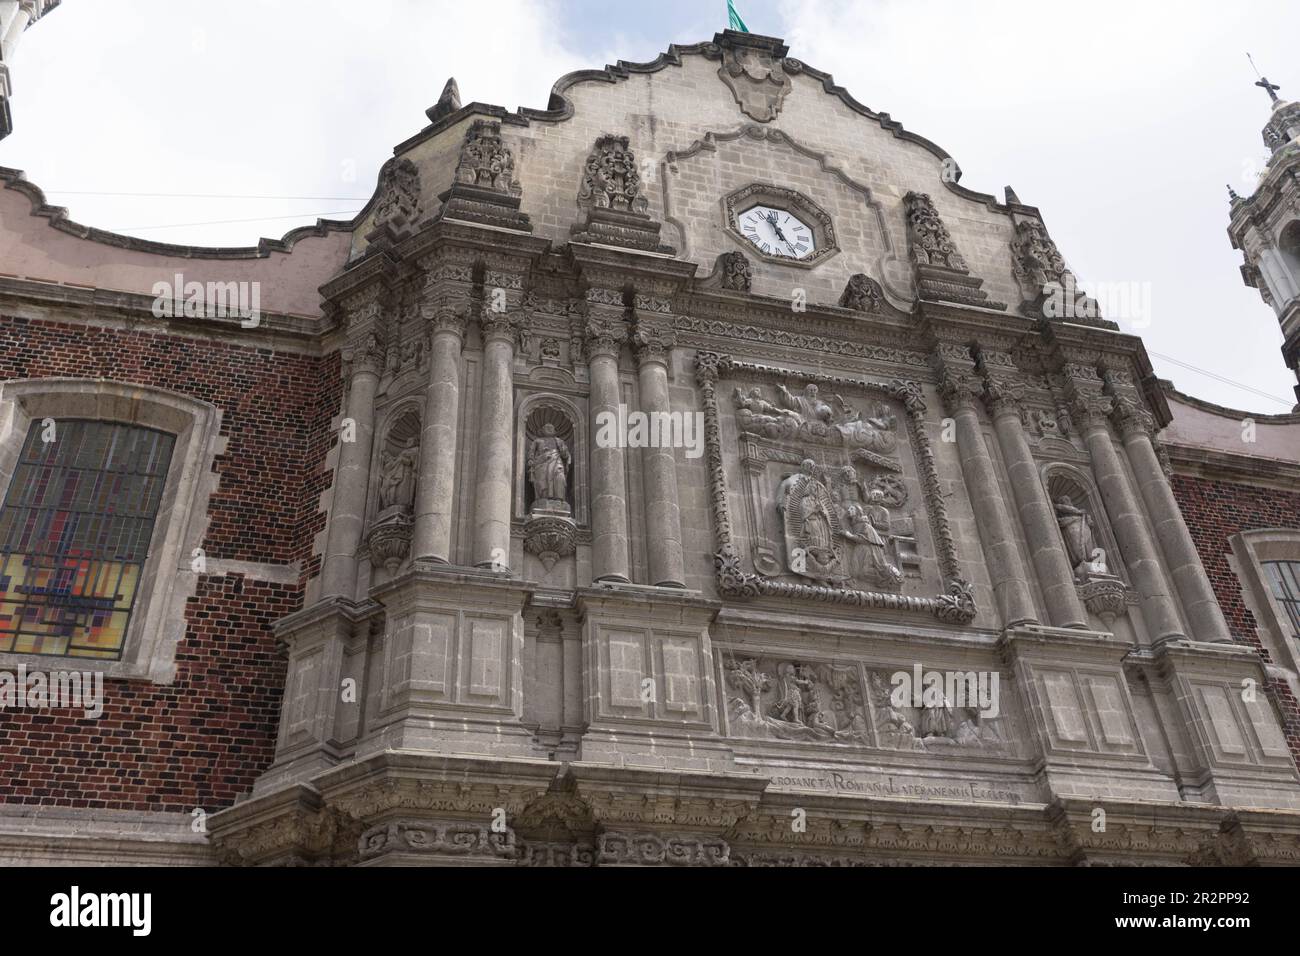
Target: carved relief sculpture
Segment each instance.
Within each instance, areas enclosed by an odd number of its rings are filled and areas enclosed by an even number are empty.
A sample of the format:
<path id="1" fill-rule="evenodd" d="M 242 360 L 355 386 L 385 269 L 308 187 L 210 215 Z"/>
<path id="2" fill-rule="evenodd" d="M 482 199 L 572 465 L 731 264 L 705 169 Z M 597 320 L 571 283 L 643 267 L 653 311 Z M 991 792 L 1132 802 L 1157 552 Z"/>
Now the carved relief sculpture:
<path id="1" fill-rule="evenodd" d="M 1004 310 L 1007 304 L 990 301 L 982 290 L 983 280 L 972 276 L 965 259 L 959 252 L 949 232 L 928 195 L 910 191 L 904 198 L 908 221 L 908 233 L 919 298 L 925 300 L 948 301 Z"/>
<path id="2" fill-rule="evenodd" d="M 850 278 L 839 302 L 840 307 L 863 313 L 881 313 L 884 298 L 883 291 L 878 282 L 863 274 L 856 274 Z"/>
<path id="3" fill-rule="evenodd" d="M 628 137 L 607 134 L 599 138 L 585 162 L 577 199 L 578 206 L 587 210 L 586 221 L 572 227 L 573 241 L 620 246 L 648 251 L 675 252 L 671 248 L 660 244 L 659 237 L 662 226 L 648 215 L 648 200 L 642 194 L 642 182 L 636 158 Z"/>
<path id="4" fill-rule="evenodd" d="M 976 613 L 971 588 L 961 576 L 934 462 L 923 427 L 925 403 L 915 383 L 876 384 L 783 370 L 701 352 L 696 359 L 705 408 L 705 435 L 719 548 L 715 557 L 720 591 L 727 596 L 800 598 L 853 606 L 928 612 L 946 623 L 968 623 Z M 933 598 L 902 595 L 906 579 L 924 577 L 911 514 L 895 514 L 912 499 L 904 473 L 899 419 L 891 402 L 907 409 L 907 437 L 918 467 L 944 592 Z M 717 402 L 718 379 L 725 373 L 740 373 L 742 383 L 731 386 L 741 457 L 744 517 L 754 570 L 748 570 L 734 540 Z M 839 392 L 824 397 L 827 385 L 864 392 L 869 397 L 855 406 Z M 752 384 L 755 378 L 773 380 L 769 385 Z"/>
<path id="5" fill-rule="evenodd" d="M 407 158 L 393 163 L 387 167 L 383 177 L 378 200 L 375 207 L 374 229 L 390 226 L 400 231 L 403 227 L 415 225 L 418 221 L 421 213 L 420 202 L 420 178 L 418 168 Z"/>
<path id="6" fill-rule="evenodd" d="M 729 698 L 730 733 L 734 737 L 864 745 L 870 740 L 857 668 L 785 660 L 773 661 L 748 658 L 726 660 L 726 683 L 734 692 Z"/>
<path id="7" fill-rule="evenodd" d="M 1092 317 L 1097 315 L 1097 304 L 1079 291 L 1077 281 L 1066 265 L 1063 257 L 1041 221 L 1036 219 L 1027 219 L 1018 223 L 1012 242 L 1013 272 L 1022 289 L 1025 300 L 1021 308 L 1022 314 L 1035 319 L 1050 317 L 1056 309 L 1068 313 L 1072 322 L 1110 327 L 1114 324 Z"/>
<path id="8" fill-rule="evenodd" d="M 742 252 L 734 251 L 722 254 L 719 259 L 719 264 L 721 268 L 722 288 L 729 291 L 744 292 L 750 292 L 752 287 L 752 268 L 748 259 Z"/>
<path id="9" fill-rule="evenodd" d="M 501 136 L 501 123 L 485 120 L 476 120 L 469 129 L 462 145 L 452 187 L 439 197 L 444 204 L 438 218 L 479 223 L 523 231 L 532 231 L 529 217 L 520 211 L 522 190 L 516 178 L 514 155 Z"/>
<path id="10" fill-rule="evenodd" d="M 731 91 L 740 109 L 746 116 L 763 123 L 771 122 L 779 115 L 785 98 L 793 86 L 785 69 L 787 48 L 781 41 L 750 35 L 740 38 L 723 35 L 721 45 L 723 62 L 718 75 Z"/>

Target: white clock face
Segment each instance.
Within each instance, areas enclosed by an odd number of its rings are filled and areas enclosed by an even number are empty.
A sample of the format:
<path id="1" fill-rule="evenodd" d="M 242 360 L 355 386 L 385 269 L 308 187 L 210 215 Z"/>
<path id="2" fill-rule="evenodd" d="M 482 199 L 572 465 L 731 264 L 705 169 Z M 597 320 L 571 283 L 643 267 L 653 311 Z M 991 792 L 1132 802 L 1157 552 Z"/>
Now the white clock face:
<path id="1" fill-rule="evenodd" d="M 816 241 L 812 229 L 794 214 L 786 210 L 766 205 L 757 205 L 750 208 L 738 217 L 737 224 L 743 236 L 752 244 L 766 255 L 797 260 L 807 259 L 816 252 Z"/>

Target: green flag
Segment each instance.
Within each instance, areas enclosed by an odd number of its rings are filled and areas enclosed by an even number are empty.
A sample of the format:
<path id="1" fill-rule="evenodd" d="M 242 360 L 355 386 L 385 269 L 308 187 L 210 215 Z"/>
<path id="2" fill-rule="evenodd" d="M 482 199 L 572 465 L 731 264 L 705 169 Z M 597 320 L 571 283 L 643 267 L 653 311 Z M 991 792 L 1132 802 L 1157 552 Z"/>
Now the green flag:
<path id="1" fill-rule="evenodd" d="M 750 32 L 735 8 L 734 0 L 728 0 L 729 27 L 733 30 L 745 33 Z"/>

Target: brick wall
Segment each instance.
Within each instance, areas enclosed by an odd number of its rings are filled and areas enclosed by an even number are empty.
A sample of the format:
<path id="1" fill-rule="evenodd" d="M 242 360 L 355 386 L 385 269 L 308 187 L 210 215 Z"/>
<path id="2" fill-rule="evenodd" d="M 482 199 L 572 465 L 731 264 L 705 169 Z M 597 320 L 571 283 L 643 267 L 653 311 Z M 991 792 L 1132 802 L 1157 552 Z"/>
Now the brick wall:
<path id="1" fill-rule="evenodd" d="M 213 464 L 222 479 L 209 507 L 210 523 L 203 546 L 209 558 L 282 565 L 303 562 L 299 585 L 275 584 L 238 575 L 202 576 L 187 609 L 187 632 L 178 647 L 176 683 L 164 687 L 145 681 L 105 681 L 105 713 L 95 721 L 70 711 L 0 711 L 0 802 L 135 810 L 212 811 L 232 804 L 269 765 L 274 749 L 285 670 L 270 629 L 273 622 L 302 607 L 302 582 L 318 567 L 311 540 L 325 523 L 317 502 L 331 478 L 322 465 L 332 442 L 330 422 L 341 400 L 337 353 L 325 359 L 172 336 L 0 317 L 0 378 L 97 377 L 173 390 L 213 403 L 223 411 L 222 434 L 229 437 L 226 453 Z"/>
<path id="2" fill-rule="evenodd" d="M 1257 622 L 1243 599 L 1241 583 L 1229 563 L 1229 537 L 1240 532 L 1271 528 L 1300 528 L 1300 495 L 1273 489 L 1178 475 L 1173 480 L 1173 488 L 1230 627 L 1236 637 L 1254 647 L 1266 662 L 1273 663 L 1257 632 Z M 1278 706 L 1289 745 L 1300 768 L 1300 706 L 1285 681 L 1271 681 L 1268 687 Z"/>

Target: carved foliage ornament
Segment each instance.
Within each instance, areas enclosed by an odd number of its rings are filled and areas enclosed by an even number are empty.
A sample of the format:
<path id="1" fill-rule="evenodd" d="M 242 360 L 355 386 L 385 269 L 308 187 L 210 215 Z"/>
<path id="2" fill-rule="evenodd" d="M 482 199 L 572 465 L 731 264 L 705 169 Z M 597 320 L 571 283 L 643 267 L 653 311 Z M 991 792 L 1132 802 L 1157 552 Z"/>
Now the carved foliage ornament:
<path id="1" fill-rule="evenodd" d="M 502 141 L 500 123 L 478 120 L 471 127 L 465 139 L 456 173 L 456 182 L 507 195 L 520 196 L 521 188 L 515 177 L 515 164 L 512 152 Z"/>
<path id="2" fill-rule="evenodd" d="M 856 274 L 850 278 L 839 302 L 839 306 L 853 311 L 874 314 L 881 312 L 884 301 L 883 291 L 879 283 L 865 274 Z"/>
<path id="3" fill-rule="evenodd" d="M 643 214 L 647 212 L 648 202 L 641 194 L 641 179 L 634 153 L 626 136 L 605 135 L 598 139 L 586 162 L 578 199 L 579 206 Z"/>
<path id="4" fill-rule="evenodd" d="M 958 251 L 946 226 L 943 222 L 928 195 L 910 192 L 905 197 L 912 257 L 916 264 L 939 266 L 962 272 L 967 271 L 967 264 Z"/>
<path id="5" fill-rule="evenodd" d="M 418 222 L 421 212 L 420 201 L 420 178 L 418 168 L 409 159 L 402 159 L 388 165 L 382 177 L 379 198 L 375 208 L 374 224 L 376 228 L 390 223 L 413 225 Z"/>

